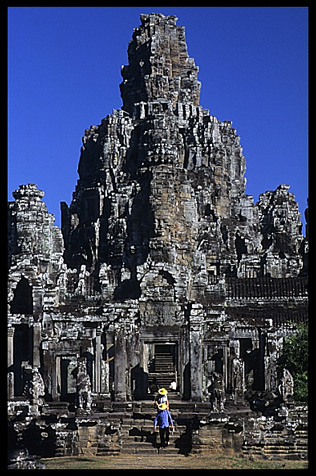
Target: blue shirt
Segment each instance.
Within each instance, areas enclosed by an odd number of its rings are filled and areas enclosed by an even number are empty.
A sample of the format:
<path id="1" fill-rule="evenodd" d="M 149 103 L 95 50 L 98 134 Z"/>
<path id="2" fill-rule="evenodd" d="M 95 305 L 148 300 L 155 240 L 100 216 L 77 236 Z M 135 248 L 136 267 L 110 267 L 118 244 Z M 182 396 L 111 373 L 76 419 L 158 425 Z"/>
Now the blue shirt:
<path id="1" fill-rule="evenodd" d="M 168 427 L 170 422 L 171 427 L 172 425 L 173 427 L 173 422 L 169 411 L 167 409 L 162 411 L 161 411 L 157 414 L 154 423 L 155 428 L 157 425 L 157 423 L 160 428 Z"/>

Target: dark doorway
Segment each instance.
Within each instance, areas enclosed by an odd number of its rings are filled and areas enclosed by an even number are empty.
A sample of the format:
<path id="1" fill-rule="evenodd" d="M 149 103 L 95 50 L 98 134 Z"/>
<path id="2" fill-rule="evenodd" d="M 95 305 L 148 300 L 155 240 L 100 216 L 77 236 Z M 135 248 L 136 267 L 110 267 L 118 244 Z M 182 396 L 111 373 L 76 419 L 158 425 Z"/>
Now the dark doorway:
<path id="1" fill-rule="evenodd" d="M 32 361 L 32 329 L 26 324 L 15 325 L 14 340 L 14 362 L 13 366 L 14 376 L 14 392 L 16 396 L 22 396 L 23 390 L 26 380 L 24 369 L 24 365 L 29 365 Z"/>
<path id="2" fill-rule="evenodd" d="M 61 400 L 69 402 L 75 402 L 77 389 L 76 388 L 76 379 L 78 370 L 77 367 L 77 360 L 75 356 L 62 356 L 61 359 Z"/>
<path id="3" fill-rule="evenodd" d="M 177 387 L 177 346 L 175 343 L 169 344 L 154 344 L 154 358 L 152 364 L 150 365 L 149 382 L 155 381 L 160 388 L 164 387 L 169 390 L 171 382 L 176 382 Z"/>
<path id="4" fill-rule="evenodd" d="M 223 375 L 223 348 L 217 348 L 216 346 L 215 352 L 211 360 L 214 361 L 214 371 Z"/>
<path id="5" fill-rule="evenodd" d="M 241 338 L 240 340 L 239 338 L 240 346 L 240 357 L 244 360 L 245 364 L 245 370 L 246 376 L 252 368 L 251 358 L 249 357 L 251 352 L 252 352 L 252 342 L 251 338 Z"/>
<path id="6" fill-rule="evenodd" d="M 11 303 L 10 309 L 12 314 L 24 314 L 29 315 L 33 314 L 33 307 L 32 288 L 29 284 L 27 279 L 23 275 L 14 292 L 14 297 Z"/>
<path id="7" fill-rule="evenodd" d="M 252 349 L 252 340 L 249 338 L 240 339 L 240 357 L 244 360 L 245 364 L 245 372 L 246 380 L 248 374 L 253 370 L 253 379 L 254 379 L 252 387 L 253 390 L 264 390 L 264 359 L 265 339 L 264 335 L 259 334 L 259 348 Z"/>

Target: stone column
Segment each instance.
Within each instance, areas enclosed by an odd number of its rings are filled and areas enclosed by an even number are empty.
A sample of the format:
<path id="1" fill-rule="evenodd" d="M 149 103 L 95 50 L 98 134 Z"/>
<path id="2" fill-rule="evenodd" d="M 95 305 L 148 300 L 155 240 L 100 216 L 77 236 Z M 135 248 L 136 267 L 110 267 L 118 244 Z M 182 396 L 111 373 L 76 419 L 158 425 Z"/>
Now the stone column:
<path id="1" fill-rule="evenodd" d="M 265 366 L 264 361 L 266 342 L 266 332 L 259 329 L 259 349 L 258 374 L 259 380 L 258 378 L 259 389 L 261 390 L 265 390 Z"/>
<path id="2" fill-rule="evenodd" d="M 7 330 L 8 335 L 7 354 L 7 361 L 8 369 L 14 365 L 14 331 L 15 331 L 14 327 L 9 327 Z M 14 397 L 14 372 L 10 370 L 8 372 L 7 393 L 7 398 L 9 399 Z"/>
<path id="3" fill-rule="evenodd" d="M 97 394 L 101 392 L 101 356 L 101 337 L 102 331 L 98 328 L 96 332 L 95 348 L 95 352 L 94 373 L 94 390 Z"/>
<path id="4" fill-rule="evenodd" d="M 107 332 L 105 335 L 106 360 L 105 361 L 101 360 L 101 372 L 102 378 L 101 387 L 101 391 L 106 397 L 110 398 L 111 391 L 110 384 L 110 365 L 113 365 L 113 355 L 111 358 L 110 355 L 109 349 L 111 349 L 113 345 L 113 338 L 112 334 Z M 112 351 L 111 354 L 112 356 Z"/>
<path id="5" fill-rule="evenodd" d="M 55 356 L 54 360 L 54 364 L 52 370 L 52 395 L 54 400 L 60 400 L 61 390 L 61 357 L 59 356 Z"/>
<path id="6" fill-rule="evenodd" d="M 115 350 L 114 367 L 115 365 L 114 385 L 115 401 L 126 401 L 126 368 L 127 364 L 126 353 L 126 342 L 125 329 L 121 328 L 118 332 L 115 337 Z"/>
<path id="7" fill-rule="evenodd" d="M 225 391 L 227 391 L 228 381 L 228 349 L 227 345 L 223 345 L 223 378 L 225 387 Z"/>
<path id="8" fill-rule="evenodd" d="M 33 326 L 33 367 L 40 368 L 41 364 L 40 359 L 40 353 L 41 333 L 41 324 L 39 323 L 34 323 Z"/>
<path id="9" fill-rule="evenodd" d="M 277 372 L 277 366 L 278 360 L 282 352 L 282 338 L 270 332 L 267 336 L 265 351 L 264 362 L 264 372 L 265 386 L 265 390 L 275 390 L 278 386 L 279 382 Z"/>
<path id="10" fill-rule="evenodd" d="M 201 319 L 199 315 L 190 316 L 190 379 L 191 395 L 191 399 L 195 401 L 202 401 L 202 345 L 201 325 L 202 327 Z"/>

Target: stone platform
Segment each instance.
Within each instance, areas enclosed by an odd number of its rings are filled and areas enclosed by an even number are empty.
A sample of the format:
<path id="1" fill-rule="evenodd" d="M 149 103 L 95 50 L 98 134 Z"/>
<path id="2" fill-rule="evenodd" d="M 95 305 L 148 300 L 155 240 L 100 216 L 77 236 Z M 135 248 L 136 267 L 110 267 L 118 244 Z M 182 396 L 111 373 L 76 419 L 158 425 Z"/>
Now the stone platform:
<path id="1" fill-rule="evenodd" d="M 289 407 L 285 418 L 267 417 L 253 411 L 245 405 L 233 405 L 228 403 L 225 411 L 218 413 L 211 411 L 209 402 L 200 402 L 184 401 L 170 398 L 170 411 L 174 424 L 174 431 L 170 433 L 169 446 L 161 451 L 159 433 L 154 431 L 154 419 L 157 413 L 153 401 L 108 402 L 105 411 L 85 414 L 70 411 L 67 402 L 47 403 L 41 410 L 41 415 L 33 416 L 27 411 L 20 415 L 9 420 L 9 445 L 28 448 L 31 454 L 42 456 L 99 455 L 128 454 L 156 454 L 162 452 L 169 455 L 182 454 L 203 454 L 208 453 L 271 459 L 307 459 L 307 407 L 295 406 Z"/>

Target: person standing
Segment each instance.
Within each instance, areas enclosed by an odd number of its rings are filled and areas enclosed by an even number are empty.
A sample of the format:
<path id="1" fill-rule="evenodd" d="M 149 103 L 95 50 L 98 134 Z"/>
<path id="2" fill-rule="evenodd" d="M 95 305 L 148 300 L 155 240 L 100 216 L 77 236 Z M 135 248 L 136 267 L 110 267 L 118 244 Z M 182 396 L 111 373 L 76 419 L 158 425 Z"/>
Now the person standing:
<path id="1" fill-rule="evenodd" d="M 167 405 L 167 409 L 169 410 L 169 403 L 167 394 L 168 394 L 167 390 L 164 388 L 160 388 L 158 391 L 158 395 L 156 398 L 155 403 L 158 408 L 159 404 L 164 403 Z"/>
<path id="2" fill-rule="evenodd" d="M 158 410 L 159 410 L 154 421 L 154 431 L 158 430 L 157 429 L 157 424 L 159 427 L 159 431 L 161 444 L 161 448 L 165 448 L 169 443 L 169 425 L 172 429 L 174 428 L 173 423 L 173 421 L 170 413 L 167 407 L 166 403 L 160 403 L 158 406 Z"/>

